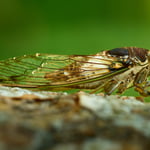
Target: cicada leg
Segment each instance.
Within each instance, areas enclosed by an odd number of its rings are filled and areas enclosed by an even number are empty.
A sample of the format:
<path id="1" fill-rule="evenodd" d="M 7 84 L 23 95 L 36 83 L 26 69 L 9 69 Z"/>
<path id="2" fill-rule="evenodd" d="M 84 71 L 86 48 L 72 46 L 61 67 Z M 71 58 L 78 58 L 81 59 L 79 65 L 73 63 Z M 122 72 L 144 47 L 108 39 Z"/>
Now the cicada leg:
<path id="1" fill-rule="evenodd" d="M 147 81 L 148 73 L 149 73 L 148 68 L 145 68 L 142 70 L 137 74 L 134 82 L 135 90 L 138 91 L 141 95 L 147 97 L 145 96 L 150 96 L 150 90 L 145 89 L 149 87 L 150 87 L 150 81 Z"/>
<path id="2" fill-rule="evenodd" d="M 132 87 L 135 76 L 132 71 L 130 74 L 129 73 L 125 79 L 123 79 L 123 80 L 119 87 L 118 88 L 117 94 L 118 92 L 118 94 L 122 94 L 124 91 L 130 87 Z"/>
<path id="3" fill-rule="evenodd" d="M 103 83 L 102 81 L 101 84 L 96 88 L 90 92 L 91 94 L 96 92 L 101 91 L 105 93 L 105 95 L 109 95 L 113 93 L 119 86 L 121 82 L 122 81 L 110 80 L 106 81 L 106 79 Z"/>
<path id="4" fill-rule="evenodd" d="M 119 87 L 122 82 L 123 81 L 121 81 L 112 80 L 108 82 L 104 87 L 104 92 L 107 94 L 105 95 L 110 95 L 111 94 Z"/>
<path id="5" fill-rule="evenodd" d="M 120 94 L 121 94 L 127 89 L 129 84 L 130 84 L 130 80 L 126 80 L 128 81 L 124 81 L 119 85 L 117 93 Z"/>
<path id="6" fill-rule="evenodd" d="M 110 94 L 116 90 L 118 91 L 115 93 L 120 94 L 121 94 L 128 88 L 132 85 L 134 78 L 135 77 L 132 72 L 128 75 L 127 76 L 127 77 L 119 81 L 116 79 L 115 81 L 115 77 L 111 82 L 107 83 L 104 87 L 104 91 L 107 92 L 105 93 L 109 95 Z"/>
<path id="7" fill-rule="evenodd" d="M 90 94 L 92 94 L 102 90 L 105 84 L 109 82 L 106 81 L 104 81 L 100 83 L 100 85 L 91 91 Z"/>

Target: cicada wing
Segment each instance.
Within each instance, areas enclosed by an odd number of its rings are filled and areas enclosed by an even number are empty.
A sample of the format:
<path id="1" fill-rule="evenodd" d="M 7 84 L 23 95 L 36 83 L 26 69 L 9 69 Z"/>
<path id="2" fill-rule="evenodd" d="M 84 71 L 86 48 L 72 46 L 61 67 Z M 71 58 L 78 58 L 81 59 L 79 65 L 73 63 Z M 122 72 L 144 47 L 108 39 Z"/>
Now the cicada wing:
<path id="1" fill-rule="evenodd" d="M 27 87 L 27 86 L 31 87 L 35 86 L 51 84 L 51 81 L 46 79 L 45 76 L 47 73 L 51 73 L 57 71 L 62 72 L 64 71 L 60 69 L 63 68 L 71 63 L 75 62 L 74 61 L 69 59 L 68 56 L 62 55 L 55 55 L 41 54 L 37 54 L 35 55 L 27 55 L 20 57 L 13 58 L 2 61 L 0 61 L 0 84 L 10 85 L 14 86 L 13 85 L 23 86 Z"/>
<path id="2" fill-rule="evenodd" d="M 70 86 L 81 84 L 93 82 L 101 80 L 108 78 L 108 79 L 118 74 L 127 70 L 128 68 L 124 67 L 123 63 L 117 62 L 117 58 L 108 58 L 107 56 L 87 55 L 74 55 L 70 56 L 64 55 L 57 55 L 41 54 L 37 54 L 35 55 L 27 55 L 20 57 L 15 58 L 6 60 L 4 61 L 0 61 L 0 83 L 1 85 L 12 86 L 37 88 L 42 89 L 54 89 L 60 87 L 72 87 Z M 119 67 L 115 68 L 115 64 L 120 65 Z"/>

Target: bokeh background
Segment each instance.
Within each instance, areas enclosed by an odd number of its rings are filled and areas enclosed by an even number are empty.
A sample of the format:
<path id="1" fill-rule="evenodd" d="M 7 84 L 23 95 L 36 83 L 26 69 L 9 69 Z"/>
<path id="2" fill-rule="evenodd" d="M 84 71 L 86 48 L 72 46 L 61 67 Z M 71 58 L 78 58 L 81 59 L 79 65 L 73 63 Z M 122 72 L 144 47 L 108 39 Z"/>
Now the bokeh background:
<path id="1" fill-rule="evenodd" d="M 43 53 L 60 54 L 94 54 L 102 50 L 126 46 L 134 46 L 146 48 L 150 49 L 150 0 L 78 0 L 73 1 L 69 0 L 3 0 L 5 1 L 0 0 L 0 59 L 5 59 L 10 57 L 23 55 L 26 54 L 33 54 L 37 52 Z"/>
<path id="2" fill-rule="evenodd" d="M 45 53 L 70 54 L 92 54 L 96 53 L 101 50 L 108 49 L 125 46 L 135 46 L 139 47 L 150 48 L 150 1 L 148 0 L 86 0 L 77 0 L 73 1 L 69 0 L 7 0 L 1 0 L 0 5 L 0 50 L 1 52 L 0 59 L 4 59 L 9 57 L 38 52 Z"/>

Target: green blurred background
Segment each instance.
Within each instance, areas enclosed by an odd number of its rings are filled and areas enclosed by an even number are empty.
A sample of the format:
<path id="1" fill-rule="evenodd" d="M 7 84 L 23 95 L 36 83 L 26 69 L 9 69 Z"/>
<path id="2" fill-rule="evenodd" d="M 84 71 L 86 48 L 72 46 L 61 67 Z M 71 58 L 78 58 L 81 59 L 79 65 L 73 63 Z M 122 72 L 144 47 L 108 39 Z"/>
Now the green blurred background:
<path id="1" fill-rule="evenodd" d="M 54 0 L 56 1 L 48 0 L 5 0 L 0 2 L 0 50 L 1 52 L 0 59 L 4 59 L 9 57 L 38 52 L 45 53 L 70 54 L 93 54 L 105 49 L 109 49 L 117 47 L 128 46 L 135 46 L 139 47 L 150 48 L 150 1 L 148 0 L 104 0 L 77 0 L 73 1 L 67 0 Z"/>
<path id="2" fill-rule="evenodd" d="M 78 0 L 73 1 L 69 0 L 54 0 L 56 1 L 49 0 L 5 0 L 0 2 L 0 53 L 1 51 L 0 59 L 5 59 L 10 57 L 17 56 L 25 54 L 30 54 L 38 52 L 42 53 L 65 54 L 94 54 L 102 50 L 109 49 L 117 47 L 130 46 L 134 46 L 146 48 L 150 49 L 150 0 Z"/>

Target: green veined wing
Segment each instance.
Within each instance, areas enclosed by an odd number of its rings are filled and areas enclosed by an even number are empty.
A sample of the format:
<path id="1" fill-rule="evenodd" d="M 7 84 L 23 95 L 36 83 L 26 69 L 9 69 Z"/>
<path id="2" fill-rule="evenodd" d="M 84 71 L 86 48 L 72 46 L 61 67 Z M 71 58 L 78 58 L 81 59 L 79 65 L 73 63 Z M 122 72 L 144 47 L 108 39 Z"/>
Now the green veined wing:
<path id="1" fill-rule="evenodd" d="M 25 55 L 21 57 L 18 57 L 1 61 L 0 62 L 0 84 L 2 85 L 11 86 L 24 87 L 26 88 L 51 89 L 55 90 L 55 88 L 62 87 L 69 87 L 69 86 L 81 84 L 93 82 L 111 77 L 127 70 L 128 68 L 124 67 L 122 63 L 118 62 L 117 58 L 109 58 L 105 56 L 89 55 L 70 55 L 72 56 L 64 55 L 59 55 L 41 54 L 38 54 L 34 55 Z M 116 64 L 120 64 L 120 66 L 116 69 L 112 67 Z"/>

